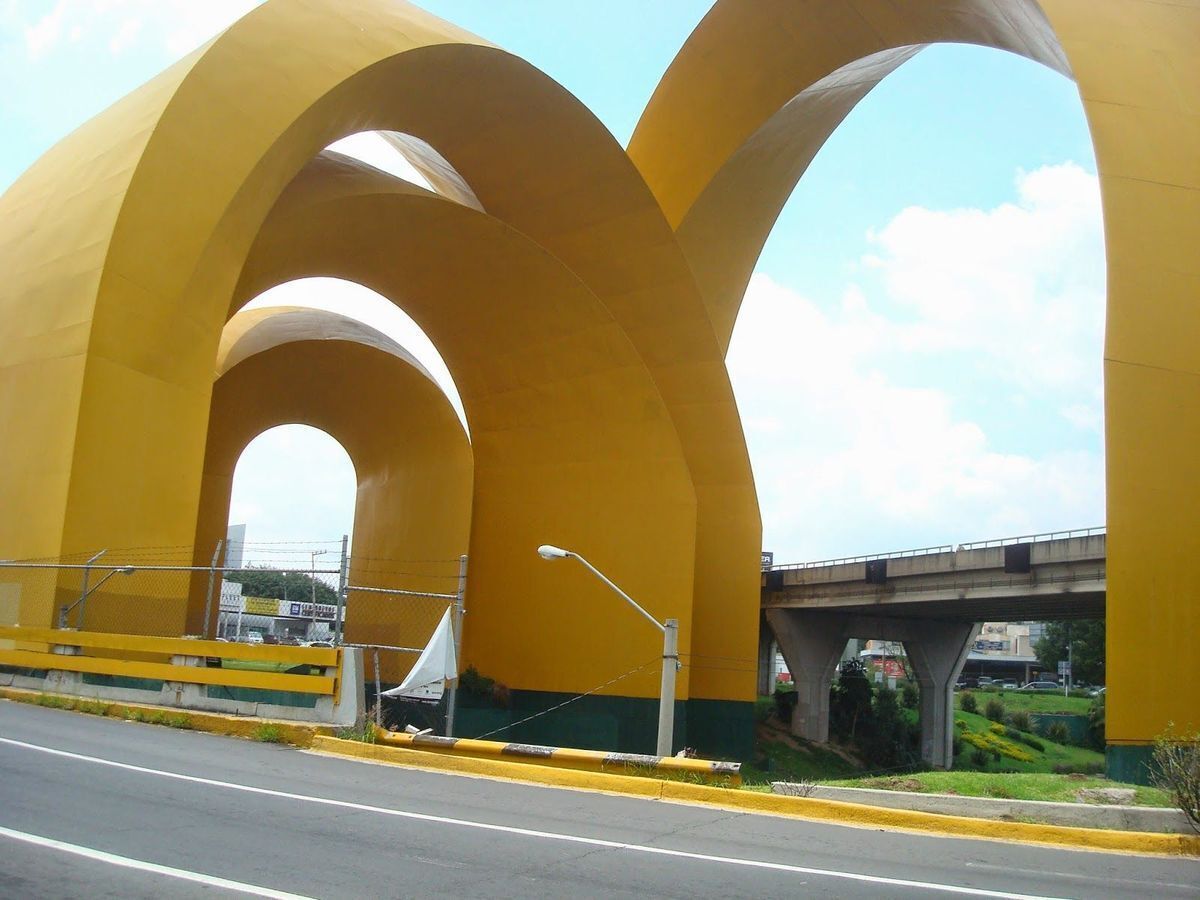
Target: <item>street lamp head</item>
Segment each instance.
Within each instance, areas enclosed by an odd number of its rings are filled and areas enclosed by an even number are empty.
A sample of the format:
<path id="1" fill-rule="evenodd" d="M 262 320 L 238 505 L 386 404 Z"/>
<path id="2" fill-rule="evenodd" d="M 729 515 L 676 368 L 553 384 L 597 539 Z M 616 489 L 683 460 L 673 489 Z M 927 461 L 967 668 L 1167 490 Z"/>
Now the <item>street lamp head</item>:
<path id="1" fill-rule="evenodd" d="M 566 558 L 570 555 L 569 551 L 557 547 L 552 545 L 547 544 L 539 546 L 537 552 L 542 558 L 548 560 Z"/>

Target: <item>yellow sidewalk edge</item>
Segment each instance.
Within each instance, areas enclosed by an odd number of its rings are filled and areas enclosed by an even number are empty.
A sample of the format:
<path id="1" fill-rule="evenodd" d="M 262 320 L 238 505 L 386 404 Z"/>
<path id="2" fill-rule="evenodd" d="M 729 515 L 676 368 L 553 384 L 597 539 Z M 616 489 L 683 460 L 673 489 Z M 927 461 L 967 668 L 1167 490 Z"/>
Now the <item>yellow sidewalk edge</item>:
<path id="1" fill-rule="evenodd" d="M 653 799 L 709 805 L 742 812 L 770 814 L 860 827 L 883 828 L 953 837 L 1029 843 L 1084 850 L 1176 856 L 1200 856 L 1200 836 L 1121 831 L 999 821 L 875 807 L 838 801 L 795 797 L 624 775 L 553 768 L 542 765 L 458 756 L 340 739 L 318 734 L 311 744 L 312 751 L 414 768 L 498 778 L 547 785 L 637 796 Z"/>
<path id="2" fill-rule="evenodd" d="M 309 748 L 318 734 L 333 732 L 331 727 L 317 724 L 197 711 L 181 708 L 150 705 L 0 686 L 0 698 L 23 703 L 145 723 L 165 725 L 182 729 L 262 740 L 265 734 L 270 734 L 270 742 L 285 743 L 303 748 Z"/>

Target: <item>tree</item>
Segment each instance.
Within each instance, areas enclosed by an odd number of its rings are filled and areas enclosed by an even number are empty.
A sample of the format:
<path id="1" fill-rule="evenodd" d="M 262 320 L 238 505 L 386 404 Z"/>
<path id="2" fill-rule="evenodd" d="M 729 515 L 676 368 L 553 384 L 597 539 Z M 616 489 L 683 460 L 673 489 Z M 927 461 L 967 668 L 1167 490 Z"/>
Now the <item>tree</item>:
<path id="1" fill-rule="evenodd" d="M 1035 642 L 1034 650 L 1039 662 L 1046 670 L 1057 671 L 1058 662 L 1068 660 L 1067 646 L 1070 642 L 1073 668 L 1072 680 L 1080 683 L 1105 684 L 1105 620 L 1081 620 L 1070 622 L 1047 622 L 1045 634 Z"/>
<path id="2" fill-rule="evenodd" d="M 227 574 L 225 580 L 236 583 L 242 583 L 242 596 L 250 596 L 302 602 L 311 602 L 315 583 L 317 604 L 335 605 L 337 601 L 337 592 L 322 581 L 302 572 L 282 572 L 266 569 L 249 569 Z"/>

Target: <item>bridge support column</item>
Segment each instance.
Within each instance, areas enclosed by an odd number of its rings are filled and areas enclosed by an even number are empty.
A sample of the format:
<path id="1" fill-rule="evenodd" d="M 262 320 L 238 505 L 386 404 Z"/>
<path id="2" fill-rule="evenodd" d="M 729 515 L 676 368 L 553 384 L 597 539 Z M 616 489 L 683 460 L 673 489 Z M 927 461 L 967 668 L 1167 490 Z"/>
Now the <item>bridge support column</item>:
<path id="1" fill-rule="evenodd" d="M 935 769 L 950 769 L 953 764 L 954 707 L 953 686 L 968 655 L 972 638 L 978 631 L 978 624 L 927 621 L 912 630 L 920 634 L 902 641 L 920 689 L 919 719 L 921 728 L 921 758 Z"/>
<path id="2" fill-rule="evenodd" d="M 845 615 L 790 609 L 771 609 L 765 614 L 793 678 L 798 700 L 792 717 L 791 730 L 794 735 L 814 742 L 827 742 L 829 735 L 829 704 L 832 679 L 847 641 L 846 630 L 850 617 Z"/>
<path id="3" fill-rule="evenodd" d="M 760 619 L 757 661 L 757 696 L 771 696 L 775 690 L 775 639 L 764 613 L 760 612 Z"/>

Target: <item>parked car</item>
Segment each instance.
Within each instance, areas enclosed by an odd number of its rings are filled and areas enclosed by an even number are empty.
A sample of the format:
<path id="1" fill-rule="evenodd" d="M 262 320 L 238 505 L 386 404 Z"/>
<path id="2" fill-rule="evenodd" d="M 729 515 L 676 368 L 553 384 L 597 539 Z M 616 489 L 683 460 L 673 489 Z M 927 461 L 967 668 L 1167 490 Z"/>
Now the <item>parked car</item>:
<path id="1" fill-rule="evenodd" d="M 1011 680 L 1007 680 L 999 684 L 1001 688 L 1006 690 L 1013 689 L 1018 689 L 1019 687 L 1018 682 Z"/>
<path id="2" fill-rule="evenodd" d="M 247 644 L 264 644 L 264 639 L 262 633 L 250 631 L 246 634 L 244 639 Z"/>
<path id="3" fill-rule="evenodd" d="M 1026 684 L 1018 689 L 1024 691 L 1060 690 L 1060 685 L 1055 682 L 1047 681 L 1034 681 Z"/>
<path id="4" fill-rule="evenodd" d="M 1092 689 L 1088 691 L 1089 696 L 1094 697 L 1100 697 L 1105 695 L 1106 691 L 1106 686 L 1101 686 Z"/>
<path id="5" fill-rule="evenodd" d="M 334 648 L 335 646 L 333 642 L 321 640 L 307 641 L 303 646 L 319 648 Z"/>

